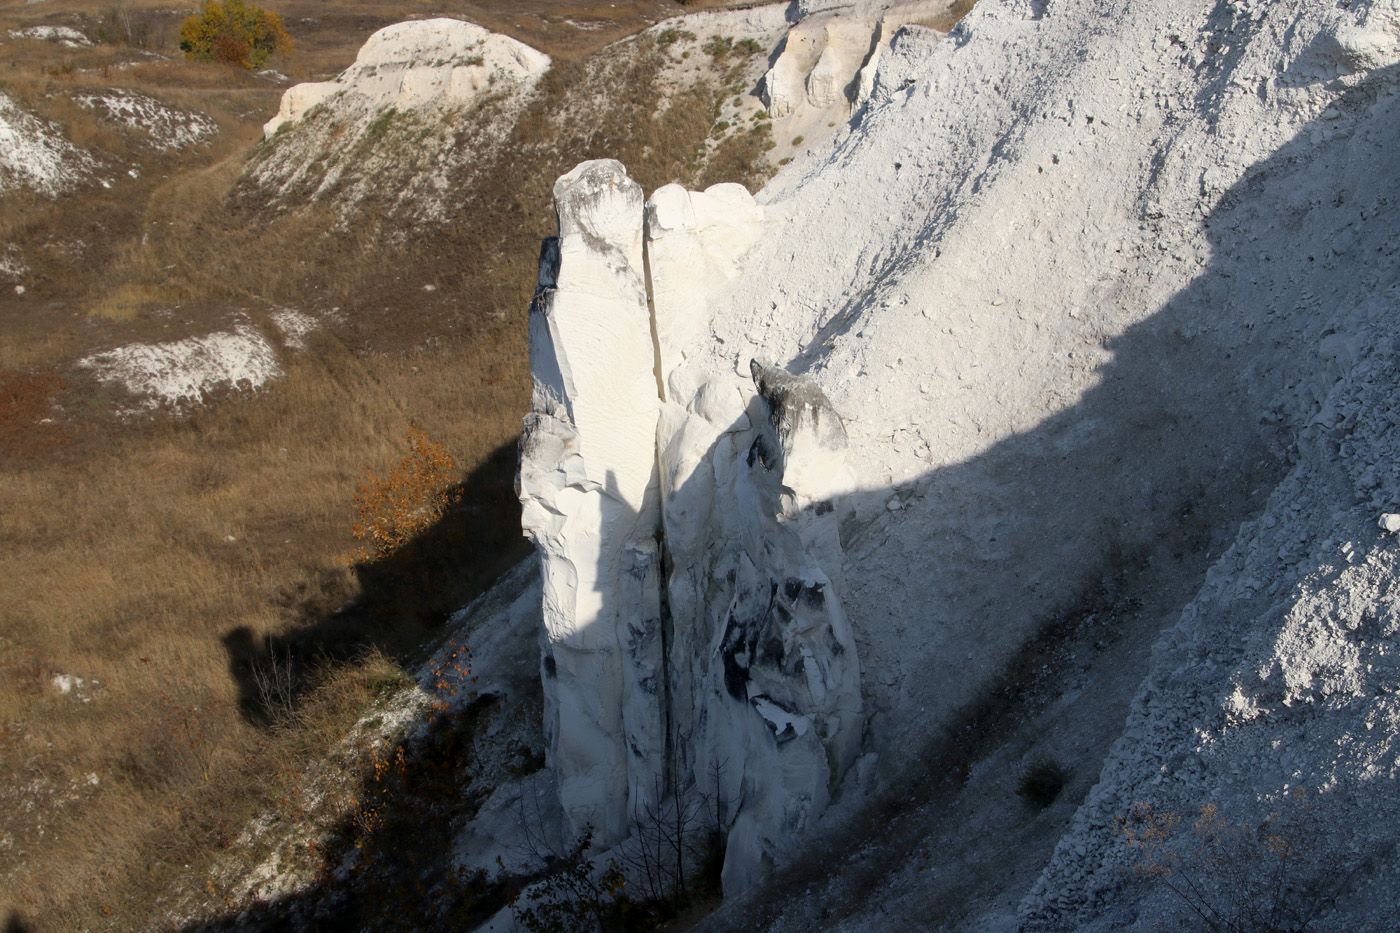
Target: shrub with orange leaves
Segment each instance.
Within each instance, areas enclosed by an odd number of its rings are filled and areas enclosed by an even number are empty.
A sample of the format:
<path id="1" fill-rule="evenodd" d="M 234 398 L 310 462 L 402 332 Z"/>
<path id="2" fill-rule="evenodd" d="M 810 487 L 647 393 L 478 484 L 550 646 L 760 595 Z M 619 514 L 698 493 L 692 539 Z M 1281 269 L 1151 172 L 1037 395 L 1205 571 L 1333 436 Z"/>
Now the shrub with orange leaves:
<path id="1" fill-rule="evenodd" d="M 247 68 L 259 68 L 270 56 L 291 54 L 294 46 L 278 16 L 257 6 L 244 4 L 244 0 L 205 0 L 200 13 L 184 19 L 180 31 L 180 46 L 188 58 L 207 61 L 211 60 Z"/>
<path id="2" fill-rule="evenodd" d="M 359 546 L 349 557 L 354 561 L 369 562 L 381 559 L 395 552 L 437 522 L 456 501 L 461 492 L 452 485 L 456 479 L 456 463 L 441 445 L 431 440 L 423 430 L 413 427 L 404 436 L 410 449 L 398 465 L 382 478 L 369 470 L 354 498 L 358 519 L 351 528 L 352 536 Z"/>
<path id="3" fill-rule="evenodd" d="M 1194 913 L 1200 929 L 1223 933 L 1302 933 L 1330 905 L 1367 861 L 1357 850 L 1350 834 L 1329 831 L 1327 821 L 1316 811 L 1301 787 L 1294 787 L 1281 798 L 1282 811 L 1267 814 L 1259 824 L 1227 822 L 1215 804 L 1202 805 L 1192 828 L 1191 843 L 1174 841 L 1182 815 L 1136 802 L 1125 815 L 1114 820 L 1115 829 L 1136 856 L 1131 873 L 1160 882 Z M 1344 842 L 1350 851 L 1342 851 L 1338 843 Z"/>

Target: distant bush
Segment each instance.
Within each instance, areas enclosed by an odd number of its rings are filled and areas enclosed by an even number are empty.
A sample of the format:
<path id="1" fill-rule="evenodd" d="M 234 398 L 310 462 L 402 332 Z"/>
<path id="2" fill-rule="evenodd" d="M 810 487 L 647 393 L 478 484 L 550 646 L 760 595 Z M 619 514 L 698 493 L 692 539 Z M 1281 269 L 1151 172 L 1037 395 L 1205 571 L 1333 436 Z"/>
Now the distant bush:
<path id="1" fill-rule="evenodd" d="M 673 44 L 678 41 L 684 40 L 691 41 L 696 39 L 696 35 L 692 32 L 673 27 L 662 30 L 657 39 L 659 45 L 664 47 Z"/>
<path id="2" fill-rule="evenodd" d="M 111 45 L 123 45 L 143 49 L 149 48 L 151 44 L 151 36 L 150 23 L 137 13 L 132 2 L 122 6 L 113 5 L 106 8 L 100 15 L 94 31 L 94 37 L 98 42 Z"/>
<path id="3" fill-rule="evenodd" d="M 270 56 L 291 54 L 294 47 L 278 16 L 259 7 L 245 4 L 242 0 L 205 0 L 201 13 L 189 17 L 183 22 L 180 32 L 180 46 L 189 59 L 215 61 L 251 69 L 262 66 Z"/>

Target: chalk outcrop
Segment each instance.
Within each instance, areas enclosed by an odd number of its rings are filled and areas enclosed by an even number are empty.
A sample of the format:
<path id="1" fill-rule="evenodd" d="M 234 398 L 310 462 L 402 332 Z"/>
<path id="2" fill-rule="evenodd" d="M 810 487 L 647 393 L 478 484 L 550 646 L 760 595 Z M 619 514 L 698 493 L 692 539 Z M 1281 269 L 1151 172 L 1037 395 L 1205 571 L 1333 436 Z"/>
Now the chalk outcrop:
<path id="1" fill-rule="evenodd" d="M 298 121 L 311 109 L 338 96 L 349 98 L 344 104 L 375 113 L 391 109 L 413 109 L 431 105 L 443 107 L 466 105 L 488 88 L 501 84 L 531 84 L 550 67 L 548 56 L 517 41 L 461 20 L 439 18 L 398 23 L 375 32 L 360 50 L 354 63 L 333 81 L 297 84 L 284 92 L 278 114 L 263 127 L 268 139 L 284 126 Z"/>
<path id="2" fill-rule="evenodd" d="M 1392 209 L 1400 200 L 1400 3 L 1307 0 L 982 0 L 948 40 L 921 26 L 882 27 L 858 72 L 821 19 L 847 15 L 874 24 L 879 3 L 802 0 L 785 8 L 814 38 L 799 60 L 801 30 L 773 67 L 796 114 L 830 92 L 833 60 L 845 60 L 842 107 L 862 100 L 831 143 L 815 142 L 753 199 L 735 187 L 641 193 L 617 163 L 585 163 L 559 182 L 560 237 L 545 244 L 530 329 L 536 388 L 522 446 L 520 494 L 544 574 L 544 596 L 521 590 L 514 625 L 540 603 L 550 773 L 502 789 L 478 821 L 502 827 L 531 792 L 557 793 L 574 831 L 623 845 L 666 794 L 702 801 L 727 834 L 726 891 L 740 890 L 797 843 L 821 854 L 827 873 L 817 884 L 768 888 L 722 906 L 700 929 L 1146 930 L 1197 923 L 1189 905 L 1137 873 L 1120 828 L 1138 803 L 1182 820 L 1163 852 L 1192 858 L 1191 820 L 1207 802 L 1233 827 L 1291 813 L 1311 820 L 1297 889 L 1322 881 L 1317 929 L 1390 930 L 1399 897 L 1400 571 L 1400 278 Z M 1018 779 L 1044 758 L 1060 763 L 1069 782 L 1050 807 L 1032 812 L 1015 799 Z M 471 866 L 523 872 L 516 826 L 469 850 Z M 1206 875 L 1207 897 L 1231 896 Z"/>
<path id="3" fill-rule="evenodd" d="M 821 115 L 847 117 L 852 108 L 868 99 L 881 54 L 898 28 L 912 22 L 933 22 L 946 14 L 947 2 L 917 0 L 903 3 L 867 2 L 852 4 L 795 4 L 789 18 L 795 20 L 757 90 L 772 117 L 791 118 L 788 124 L 818 122 Z"/>
<path id="4" fill-rule="evenodd" d="M 616 161 L 583 163 L 555 185 L 560 234 L 542 248 L 539 287 L 529 316 L 534 393 L 522 440 L 519 482 L 526 531 L 539 547 L 544 580 L 544 676 L 549 757 L 573 832 L 592 829 L 601 844 L 614 845 L 667 802 L 657 795 L 702 799 L 727 834 L 725 889 L 744 888 L 816 813 L 853 760 L 862 728 L 857 646 L 841 605 L 841 551 L 836 526 L 846 437 L 839 417 L 815 384 L 755 359 L 744 374 L 709 371 L 687 359 L 706 328 L 707 300 L 738 273 L 743 254 L 763 232 L 762 211 L 739 185 L 721 185 L 699 193 L 668 185 L 643 206 L 641 191 Z"/>
<path id="5" fill-rule="evenodd" d="M 540 550 L 544 590 L 543 682 L 545 687 L 547 748 L 563 809 L 577 834 L 591 827 L 605 844 L 619 841 L 663 765 L 659 504 L 655 447 L 658 400 L 642 255 L 642 191 L 618 162 L 583 163 L 555 184 L 560 236 L 545 243 L 541 257 L 539 287 L 529 317 L 534 400 L 522 436 L 519 480 L 524 529 Z"/>
<path id="6" fill-rule="evenodd" d="M 354 64 L 332 81 L 295 85 L 284 92 L 278 114 L 264 126 L 267 143 L 248 164 L 244 181 L 259 189 L 259 198 L 293 209 L 321 200 L 335 203 L 346 220 L 366 200 L 391 207 L 406 222 L 444 222 L 453 216 L 451 191 L 467 187 L 477 168 L 499 154 L 517 118 L 551 61 L 546 55 L 505 36 L 459 20 L 442 18 L 394 24 L 375 33 L 362 47 Z"/>
<path id="7" fill-rule="evenodd" d="M 866 890 L 875 839 L 840 874 L 844 893 L 819 904 L 846 911 L 843 930 L 923 922 L 994 872 L 1003 886 L 962 929 L 1148 929 L 1157 918 L 1192 920 L 1169 892 L 1132 883 L 1132 855 L 1113 826 L 1138 801 L 1184 818 L 1170 849 L 1187 858 L 1191 817 L 1208 802 L 1230 823 L 1256 825 L 1300 796 L 1324 824 L 1306 837 L 1318 872 L 1357 873 L 1326 909 L 1336 929 L 1386 929 L 1400 881 L 1393 828 L 1400 817 L 1396 664 L 1396 334 L 1400 305 L 1391 209 L 1399 198 L 1394 140 L 1400 97 L 1400 4 L 1283 2 L 982 2 L 946 42 L 913 25 L 882 39 L 866 102 L 828 148 L 814 147 L 758 194 L 763 225 L 729 274 L 707 264 L 702 204 L 683 192 L 658 192 L 646 222 L 661 399 L 657 458 L 665 585 L 666 726 L 701 794 L 744 808 L 729 817 L 729 881 L 754 876 L 780 835 L 845 818 L 847 832 L 874 813 L 861 794 L 901 794 L 930 769 L 962 767 L 955 805 L 974 814 L 959 824 L 921 810 L 928 831 L 901 837 L 926 863 L 891 844 L 879 893 Z M 1033 700 L 1004 746 L 963 759 L 950 736 L 966 709 L 1006 709 L 1010 673 Z M 805 52 L 794 29 L 788 98 L 799 109 L 831 87 L 814 69 L 840 37 L 800 3 L 797 27 L 821 28 Z M 1046 815 L 1007 814 L 1017 774 L 1043 754 L 1071 771 L 1071 787 Z M 811 902 L 793 899 L 775 929 L 838 926 Z M 1077 626 L 1088 633 L 1040 661 L 1038 638 Z M 841 650 L 849 635 L 865 668 L 855 704 Z M 1006 837 L 1040 848 L 1002 871 Z M 738 781 L 704 779 L 721 750 Z M 750 239 L 748 221 L 732 208 L 732 243 Z M 835 795 L 824 789 L 858 755 Z M 733 928 L 753 928 L 742 904 Z M 858 749 L 846 722 L 865 725 Z"/>

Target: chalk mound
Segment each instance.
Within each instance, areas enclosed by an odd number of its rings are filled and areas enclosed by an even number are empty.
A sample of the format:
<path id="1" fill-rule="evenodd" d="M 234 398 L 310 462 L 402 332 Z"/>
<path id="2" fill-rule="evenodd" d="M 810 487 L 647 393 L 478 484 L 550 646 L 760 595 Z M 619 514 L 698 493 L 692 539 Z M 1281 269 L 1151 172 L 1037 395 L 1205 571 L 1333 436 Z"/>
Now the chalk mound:
<path id="1" fill-rule="evenodd" d="M 354 64 L 333 81 L 298 84 L 284 92 L 278 114 L 263 127 L 268 139 L 284 126 L 298 121 L 316 106 L 340 97 L 344 102 L 336 105 L 366 112 L 468 104 L 485 90 L 513 84 L 531 84 L 549 69 L 550 57 L 517 41 L 467 22 L 441 18 L 394 24 L 373 34 L 361 49 Z"/>
<path id="2" fill-rule="evenodd" d="M 501 146 L 550 61 L 547 56 L 516 41 L 453 18 L 399 23 L 376 32 L 363 46 L 354 64 L 333 81 L 297 85 L 285 91 L 278 115 L 264 127 L 269 142 L 249 164 L 245 179 L 257 192 L 258 203 L 279 202 L 282 208 L 295 209 L 320 200 L 334 202 L 345 219 L 365 200 L 388 205 L 406 222 L 444 222 L 454 215 L 448 191 L 465 187 L 473 173 Z"/>

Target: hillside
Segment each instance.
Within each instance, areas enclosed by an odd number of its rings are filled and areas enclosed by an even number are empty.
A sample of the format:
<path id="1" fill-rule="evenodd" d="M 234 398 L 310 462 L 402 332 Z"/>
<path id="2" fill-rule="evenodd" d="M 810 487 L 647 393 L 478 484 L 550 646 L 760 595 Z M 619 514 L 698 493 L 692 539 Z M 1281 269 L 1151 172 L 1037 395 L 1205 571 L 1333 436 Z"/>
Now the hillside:
<path id="1" fill-rule="evenodd" d="M 537 240 L 550 229 L 549 186 L 568 160 L 625 141 L 630 158 L 658 139 L 621 136 L 638 103 L 659 107 L 660 43 L 599 52 L 682 7 L 672 3 L 455 3 L 414 11 L 364 4 L 275 4 L 297 48 L 259 72 L 185 60 L 176 46 L 182 13 L 153 2 L 118 9 L 52 0 L 0 10 L 0 95 L 0 575 L 7 608 L 0 616 L 4 788 L 0 795 L 0 916 L 32 929 L 167 927 L 226 907 L 208 879 L 250 820 L 296 797 L 302 771 L 333 749 L 378 694 L 404 686 L 446 618 L 525 554 L 512 487 L 519 419 L 529 397 L 523 321 Z M 496 123 L 510 149 L 432 183 L 446 186 L 445 215 L 395 214 L 374 203 L 276 203 L 246 169 L 268 152 L 263 130 L 290 85 L 335 79 L 375 32 L 409 16 L 468 17 L 539 47 L 557 63 L 514 125 Z M 401 464 L 414 426 L 452 458 L 454 508 L 391 559 L 355 561 L 356 494 Z M 713 136 L 715 97 L 732 65 L 759 67 L 751 54 L 718 58 L 697 50 L 709 35 L 694 39 L 693 106 L 679 109 L 653 149 L 659 183 L 707 169 L 706 152 L 734 153 Z M 743 181 L 769 170 L 751 120 L 733 159 L 713 170 Z M 402 143 L 399 124 L 358 151 Z M 359 781 L 372 765 L 354 759 L 346 781 Z M 588 99 L 588 119 L 568 119 L 576 99 Z M 456 130 L 476 129 L 459 113 Z"/>
<path id="2" fill-rule="evenodd" d="M 698 242 L 689 256 L 655 252 L 674 233 L 662 191 L 644 209 L 572 193 L 602 167 L 560 179 L 560 251 L 537 304 L 536 392 L 522 469 L 527 527 L 543 550 L 545 623 L 562 699 L 553 755 L 567 812 L 598 812 L 647 795 L 630 758 L 613 798 L 589 788 L 607 769 L 610 728 L 645 755 L 647 728 L 627 685 L 666 665 L 665 711 L 681 685 L 725 675 L 695 703 L 773 737 L 724 744 L 670 712 L 671 741 L 693 749 L 695 794 L 728 810 L 725 892 L 752 883 L 734 860 L 772 858 L 778 873 L 710 918 L 709 928 L 777 928 L 1151 929 L 1207 922 L 1384 930 L 1395 895 L 1392 641 L 1395 636 L 1394 295 L 1392 192 L 1397 12 L 1393 4 L 1118 4 L 1087 2 L 980 4 L 944 42 L 909 26 L 881 56 L 869 100 L 831 145 L 798 159 L 757 194 L 763 223 L 730 280 L 706 278 L 708 216 L 692 194 Z M 834 584 L 860 654 L 864 729 L 859 756 L 825 809 L 802 738 L 822 722 L 811 697 L 776 700 L 772 680 L 735 694 L 732 667 L 754 674 L 755 657 L 729 651 L 736 624 L 780 635 L 776 669 L 800 643 L 809 683 L 846 651 L 831 611 L 794 622 L 778 594 L 766 609 L 750 607 L 746 571 Z M 758 401 L 795 464 L 798 433 L 751 358 L 803 375 L 844 421 L 849 482 L 837 564 L 818 526 L 826 495 L 772 466 L 752 400 L 746 418 L 727 393 Z M 632 382 L 628 291 L 601 307 L 591 263 L 644 237 L 662 400 Z M 646 660 L 648 621 L 651 598 L 601 556 L 645 539 L 647 461 L 658 468 L 665 586 L 661 661 Z M 704 306 L 674 371 L 667 353 L 675 275 Z M 734 515 L 758 508 L 798 535 L 808 556 L 789 557 L 783 531 L 753 531 Z M 1064 783 L 1029 806 L 1015 792 L 1037 771 Z M 650 417 L 660 426 L 654 452 L 625 423 Z M 791 487 L 768 501 L 756 458 Z M 724 779 L 702 776 L 716 746 L 730 752 Z M 586 247 L 570 241 L 592 223 L 613 245 Z M 836 634 L 829 650 L 800 641 L 828 624 Z M 595 374 L 597 331 L 608 334 L 608 367 Z M 817 727 L 832 762 L 842 733 Z"/>
<path id="3" fill-rule="evenodd" d="M 282 80 L 238 74 L 216 117 L 254 98 L 262 109 L 231 133 L 145 157 L 194 195 L 167 218 L 163 192 L 132 217 L 59 137 L 0 110 L 74 174 L 68 194 L 35 170 L 0 270 L 22 286 L 3 311 L 18 327 L 0 363 L 23 376 L 5 529 L 22 610 L 6 632 L 7 766 L 23 776 L 4 872 L 11 922 L 84 926 L 459 928 L 657 923 L 678 909 L 699 930 L 1389 929 L 1397 897 L 1397 533 L 1400 523 L 1394 223 L 1400 8 L 1393 0 L 984 0 L 949 31 L 962 5 L 795 3 L 689 15 L 590 57 L 499 12 L 475 18 L 552 56 L 517 97 L 380 99 L 348 90 L 259 144 Z M 335 565 L 350 539 L 337 520 L 366 461 L 392 465 L 409 422 L 445 439 L 467 468 L 461 508 L 385 560 Z M 240 339 L 243 359 L 272 359 L 265 382 L 228 368 L 222 389 L 188 389 L 113 421 L 136 395 L 93 378 L 119 346 L 165 347 L 184 339 L 202 359 Z M 71 191 L 90 193 L 90 218 L 126 231 L 111 262 L 61 249 Z M 73 894 L 110 849 L 144 857 L 182 839 L 144 885 L 105 880 L 93 904 Z M 133 524 L 132 545 L 174 539 L 159 554 L 198 565 L 142 588 L 153 564 L 104 543 Z M 527 411 L 517 487 L 538 555 L 486 585 L 520 556 L 510 492 L 518 418 Z M 159 806 L 87 841 L 74 830 L 101 807 L 139 810 L 148 794 Z M 462 86 L 476 52 L 434 56 L 424 87 Z M 121 713 L 134 707 L 199 741 L 160 746 Z M 197 136 L 192 92 L 157 122 Z M 38 297 L 76 326 L 61 330 L 12 303 Z M 72 540 L 86 513 L 66 501 L 101 503 L 99 536 Z M 103 269 L 70 308 L 63 276 Z M 53 95 L 5 89 L 42 121 Z M 372 83 L 401 60 L 383 56 L 350 69 Z M 284 659 L 298 686 L 255 694 Z M 110 594 L 49 609 L 47 593 Z M 116 729 L 121 756 L 84 736 Z M 267 793 L 229 797 L 228 784 L 262 782 Z M 92 451 L 116 479 L 90 481 Z"/>

